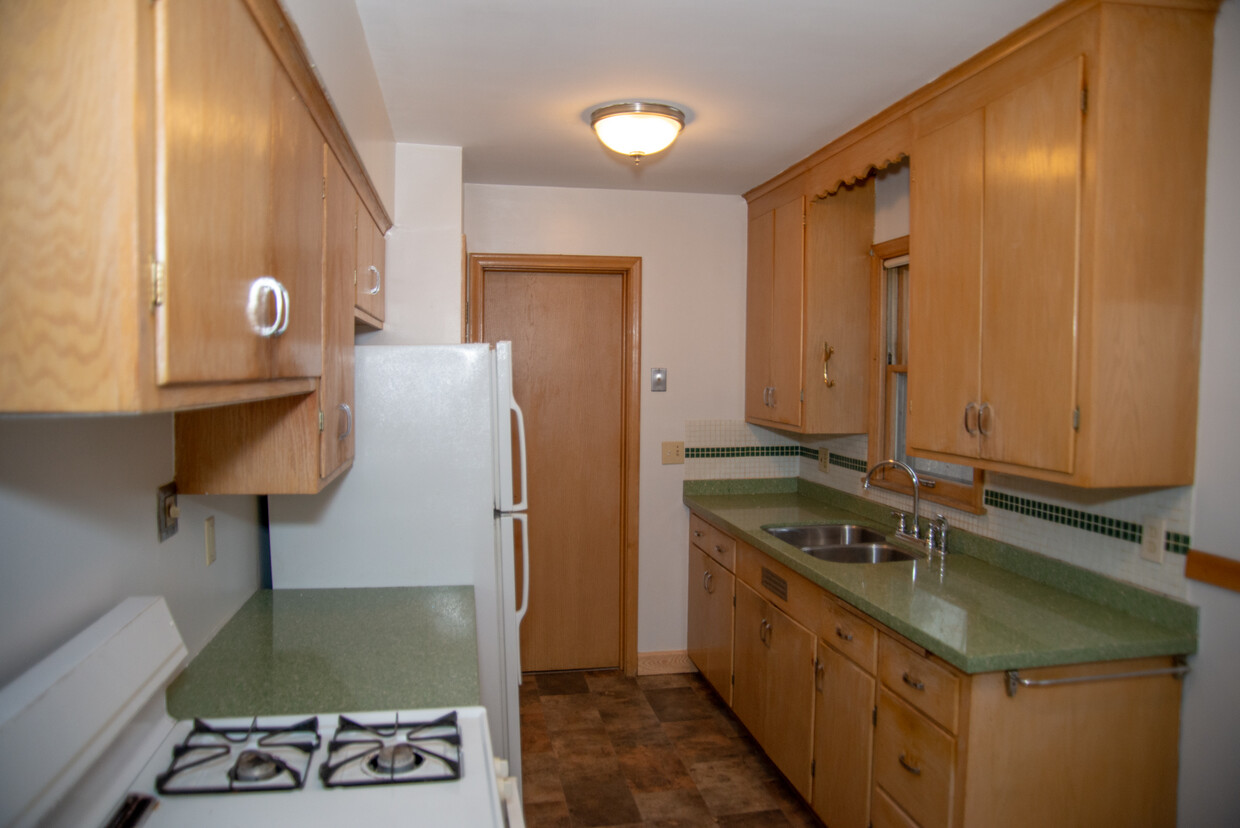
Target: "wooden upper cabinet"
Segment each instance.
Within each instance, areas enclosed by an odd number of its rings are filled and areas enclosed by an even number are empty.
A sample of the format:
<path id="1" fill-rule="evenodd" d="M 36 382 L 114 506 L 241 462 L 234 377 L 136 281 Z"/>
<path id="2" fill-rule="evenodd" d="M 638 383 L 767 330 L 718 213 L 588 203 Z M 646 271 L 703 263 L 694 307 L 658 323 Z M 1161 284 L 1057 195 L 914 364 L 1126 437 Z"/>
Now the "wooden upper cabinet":
<path id="1" fill-rule="evenodd" d="M 383 328 L 386 289 L 385 280 L 385 238 L 365 207 L 359 203 L 356 221 L 357 245 L 355 301 L 357 321 L 369 328 L 378 329 Z"/>
<path id="2" fill-rule="evenodd" d="M 1213 10 L 1100 4 L 972 75 L 917 110 L 912 164 L 910 253 L 911 291 L 908 444 L 911 454 L 1085 487 L 1161 486 L 1191 484 L 1194 467 L 1206 147 Z"/>
<path id="3" fill-rule="evenodd" d="M 807 213 L 806 264 L 805 268 L 804 415 L 801 432 L 824 434 L 862 433 L 866 431 L 869 392 L 870 254 L 874 234 L 875 190 L 873 178 L 866 178 L 849 187 L 840 187 L 835 193 L 811 201 Z"/>
<path id="4" fill-rule="evenodd" d="M 907 438 L 909 448 L 1071 473 L 1075 384 L 1082 70 L 1077 58 L 983 107 L 920 138 L 912 155 L 909 406 Z"/>
<path id="5" fill-rule="evenodd" d="M 746 351 L 746 420 L 793 428 L 801 425 L 802 309 L 805 255 L 805 199 L 799 196 L 751 220 L 749 226 Z"/>
<path id="6" fill-rule="evenodd" d="M 195 494 L 285 494 L 316 493 L 351 465 L 354 454 L 354 381 L 353 268 L 357 257 L 353 223 L 358 197 L 331 149 L 318 144 L 318 258 L 323 297 L 321 326 L 322 336 L 317 346 L 323 370 L 314 393 L 176 413 L 176 479 L 180 492 Z"/>

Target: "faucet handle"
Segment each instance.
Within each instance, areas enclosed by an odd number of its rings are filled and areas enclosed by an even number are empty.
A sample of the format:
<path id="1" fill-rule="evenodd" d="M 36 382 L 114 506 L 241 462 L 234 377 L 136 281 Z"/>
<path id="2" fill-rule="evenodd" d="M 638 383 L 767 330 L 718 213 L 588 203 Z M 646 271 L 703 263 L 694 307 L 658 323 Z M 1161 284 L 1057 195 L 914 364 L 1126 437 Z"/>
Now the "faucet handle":
<path id="1" fill-rule="evenodd" d="M 949 525 L 946 517 L 942 514 L 937 514 L 936 519 L 933 525 L 937 528 L 938 550 L 945 554 L 947 551 L 947 540 Z"/>
<path id="2" fill-rule="evenodd" d="M 890 514 L 897 520 L 897 533 L 905 535 L 906 531 L 907 515 L 902 512 L 893 510 Z"/>

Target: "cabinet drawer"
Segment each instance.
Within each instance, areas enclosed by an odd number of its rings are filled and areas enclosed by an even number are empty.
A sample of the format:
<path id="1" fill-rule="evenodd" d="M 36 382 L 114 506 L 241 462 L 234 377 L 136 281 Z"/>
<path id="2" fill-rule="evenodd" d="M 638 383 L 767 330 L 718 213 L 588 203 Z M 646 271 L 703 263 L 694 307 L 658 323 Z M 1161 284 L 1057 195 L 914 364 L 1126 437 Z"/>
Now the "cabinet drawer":
<path id="1" fill-rule="evenodd" d="M 874 828 L 918 828 L 917 824 L 895 804 L 887 794 L 879 788 L 874 788 L 873 795 L 870 825 Z"/>
<path id="2" fill-rule="evenodd" d="M 812 630 L 817 627 L 822 589 L 786 566 L 746 543 L 742 541 L 737 543 L 736 576 L 745 581 L 760 595 L 806 628 Z"/>
<path id="3" fill-rule="evenodd" d="M 928 657 L 913 651 L 886 635 L 879 637 L 879 678 L 888 688 L 951 732 L 956 734 L 958 725 L 958 704 L 960 692 L 960 679 L 948 669 L 934 662 Z"/>
<path id="4" fill-rule="evenodd" d="M 824 594 L 821 599 L 821 608 L 818 631 L 820 637 L 834 649 L 846 656 L 870 674 L 876 672 L 878 631 L 857 615 L 845 608 L 841 603 Z"/>
<path id="5" fill-rule="evenodd" d="M 733 538 L 717 529 L 695 514 L 690 514 L 690 542 L 701 549 L 729 570 L 734 570 L 735 566 L 736 543 Z"/>
<path id="6" fill-rule="evenodd" d="M 935 828 L 948 825 L 952 800 L 956 744 L 954 739 L 885 688 L 880 688 L 874 754 L 874 781 L 923 828 Z"/>

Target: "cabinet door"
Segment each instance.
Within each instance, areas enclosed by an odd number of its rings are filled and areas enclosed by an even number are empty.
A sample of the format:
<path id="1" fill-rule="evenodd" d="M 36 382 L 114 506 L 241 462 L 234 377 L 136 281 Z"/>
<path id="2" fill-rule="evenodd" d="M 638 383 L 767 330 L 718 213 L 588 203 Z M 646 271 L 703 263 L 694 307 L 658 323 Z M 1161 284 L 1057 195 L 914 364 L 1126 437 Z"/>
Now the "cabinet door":
<path id="1" fill-rule="evenodd" d="M 976 457 L 979 449 L 974 423 L 966 424 L 966 406 L 978 406 L 980 361 L 983 161 L 984 151 L 984 115 L 980 109 L 917 140 L 911 157 L 910 212 L 910 307 L 906 441 L 909 448 Z"/>
<path id="2" fill-rule="evenodd" d="M 815 811 L 824 822 L 834 828 L 865 828 L 870 822 L 870 802 L 873 732 L 873 717 L 875 702 L 875 678 L 832 648 L 819 643 L 816 684 L 815 733 L 814 745 L 815 771 L 812 803 Z"/>
<path id="3" fill-rule="evenodd" d="M 734 576 L 698 548 L 691 545 L 689 551 L 689 607 L 688 652 L 698 669 L 727 704 L 731 701 L 733 601 Z"/>
<path id="4" fill-rule="evenodd" d="M 1073 465 L 1073 414 L 1076 396 L 1079 209 L 1080 203 L 1083 60 L 1078 57 L 986 106 L 984 185 L 981 399 L 990 409 L 983 418 L 982 457 L 1048 470 L 1071 472 Z"/>
<path id="5" fill-rule="evenodd" d="M 356 308 L 364 314 L 368 323 L 380 325 L 384 319 L 385 301 L 384 269 L 385 263 L 385 240 L 365 206 L 359 204 L 357 216 L 357 258 Z"/>
<path id="6" fill-rule="evenodd" d="M 311 155 L 301 111 L 286 100 L 291 88 L 246 6 L 241 1 L 189 0 L 156 4 L 158 98 L 156 103 L 156 258 L 164 265 L 163 289 L 156 306 L 157 378 L 161 384 L 263 379 L 316 374 L 322 323 L 318 312 L 304 309 L 319 306 L 320 272 L 302 265 L 321 248 L 276 249 L 274 234 L 293 247 L 308 243 L 320 216 L 318 192 L 308 195 L 307 187 L 320 181 L 317 152 Z M 295 144 L 287 153 L 274 142 L 288 138 Z M 273 159 L 277 150 L 283 155 L 278 166 Z"/>
<path id="7" fill-rule="evenodd" d="M 774 607 L 770 607 L 767 616 L 770 624 L 766 637 L 764 734 L 759 740 L 770 758 L 807 801 L 811 795 L 811 768 L 813 732 L 815 635 Z"/>
<path id="8" fill-rule="evenodd" d="M 734 648 L 732 708 L 743 724 L 760 743 L 764 743 L 765 706 L 766 632 L 770 611 L 766 602 L 741 580 L 735 583 L 736 599 L 734 622 Z"/>
<path id="9" fill-rule="evenodd" d="M 805 209 L 803 196 L 777 207 L 774 212 L 774 241 L 771 295 L 771 340 L 769 362 L 771 393 L 771 411 L 769 418 L 779 423 L 796 426 L 801 424 L 802 338 L 804 268 Z"/>
<path id="10" fill-rule="evenodd" d="M 353 221 L 357 199 L 351 184 L 332 151 L 324 146 L 323 153 L 325 198 L 324 205 L 325 240 L 324 247 L 324 355 L 323 374 L 319 388 L 319 404 L 324 416 L 324 426 L 320 436 L 321 475 L 324 479 L 354 456 L 354 332 L 353 319 L 354 297 L 353 272 L 356 242 Z"/>
<path id="11" fill-rule="evenodd" d="M 748 227 L 746 317 L 746 358 L 745 413 L 747 419 L 769 420 L 771 309 L 771 287 L 774 259 L 774 213 L 765 213 L 750 220 Z"/>

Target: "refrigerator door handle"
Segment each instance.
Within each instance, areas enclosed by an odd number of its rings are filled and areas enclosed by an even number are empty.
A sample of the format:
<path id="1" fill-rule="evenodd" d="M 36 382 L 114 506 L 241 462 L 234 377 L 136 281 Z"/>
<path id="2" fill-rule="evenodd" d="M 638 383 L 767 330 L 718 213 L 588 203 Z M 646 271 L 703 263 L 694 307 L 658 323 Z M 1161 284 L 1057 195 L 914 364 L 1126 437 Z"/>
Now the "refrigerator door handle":
<path id="1" fill-rule="evenodd" d="M 528 524 L 528 515 L 524 513 L 515 513 L 510 516 L 521 524 L 523 569 L 521 606 L 516 613 L 516 617 L 518 628 L 523 619 L 528 608 L 530 577 L 530 558 Z"/>
<path id="2" fill-rule="evenodd" d="M 512 504 L 511 511 L 524 511 L 528 509 L 527 500 L 527 470 L 526 437 L 523 413 L 515 399 L 510 397 L 510 410 L 516 414 L 519 458 L 520 501 Z"/>

